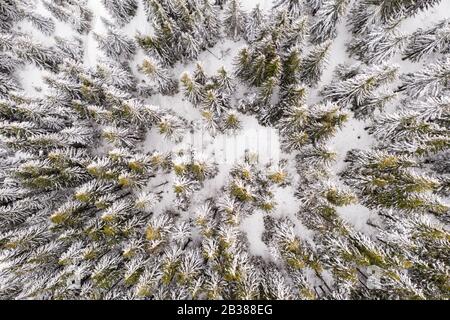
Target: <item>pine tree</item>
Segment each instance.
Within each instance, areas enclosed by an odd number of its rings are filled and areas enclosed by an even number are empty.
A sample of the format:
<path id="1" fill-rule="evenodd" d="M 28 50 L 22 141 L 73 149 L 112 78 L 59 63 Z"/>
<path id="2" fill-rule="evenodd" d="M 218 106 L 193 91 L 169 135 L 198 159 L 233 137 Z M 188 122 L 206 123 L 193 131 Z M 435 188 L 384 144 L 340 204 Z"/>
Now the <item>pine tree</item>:
<path id="1" fill-rule="evenodd" d="M 326 65 L 328 58 L 329 52 L 331 45 L 331 41 L 327 41 L 314 47 L 302 61 L 301 66 L 301 73 L 300 78 L 306 83 L 312 86 L 316 86 L 320 79 L 323 71 L 324 65 Z"/>
<path id="2" fill-rule="evenodd" d="M 398 0 L 394 1 L 388 0 L 378 0 L 374 1 L 370 0 L 359 0 L 350 12 L 350 18 L 349 23 L 352 27 L 352 32 L 356 34 L 364 34 L 370 26 L 381 24 L 387 24 L 404 19 L 405 18 L 414 15 L 420 11 L 428 9 L 438 4 L 441 0 L 432 0 L 428 1 L 420 0 L 419 1 L 413 0 Z"/>
<path id="3" fill-rule="evenodd" d="M 410 257 L 410 261 L 408 269 L 412 281 L 420 287 L 427 298 L 436 297 L 440 299 L 445 296 L 445 284 L 448 277 L 448 266 L 446 262 L 442 260 L 447 257 L 438 253 L 442 250 L 443 240 L 448 234 L 439 223 L 433 222 L 427 217 L 420 215 L 414 215 L 410 217 L 397 217 L 387 213 L 383 213 L 383 220 L 386 224 L 386 229 L 380 231 L 379 238 L 388 242 L 390 246 L 401 252 L 407 252 Z M 421 286 L 426 282 L 429 286 Z"/>
<path id="4" fill-rule="evenodd" d="M 173 95 L 177 90 L 177 82 L 171 78 L 167 70 L 162 67 L 158 62 L 153 59 L 144 59 L 143 63 L 137 68 L 142 72 L 153 82 L 157 89 L 157 91 L 164 95 Z"/>
<path id="5" fill-rule="evenodd" d="M 201 51 L 215 44 L 220 35 L 219 21 L 214 9 L 205 0 L 201 5 L 196 2 L 181 0 L 167 0 L 161 1 L 149 0 L 145 2 L 147 9 L 147 16 L 152 19 L 154 30 L 154 35 L 136 35 L 138 44 L 151 56 L 155 56 L 166 66 L 173 66 L 175 62 L 182 60 L 191 60 L 196 58 Z"/>
<path id="6" fill-rule="evenodd" d="M 120 27 L 130 22 L 132 18 L 136 15 L 138 4 L 136 0 L 114 1 L 116 0 L 103 0 L 103 4 L 107 10 L 112 16 L 118 25 Z"/>
<path id="7" fill-rule="evenodd" d="M 0 6 L 0 11 L 2 15 L 0 22 L 0 29 L 4 31 L 10 31 L 12 28 L 14 23 L 17 23 L 23 20 L 27 20 L 31 22 L 32 25 L 46 35 L 51 35 L 54 31 L 55 25 L 52 19 L 45 17 L 35 11 L 35 6 L 25 3 L 27 2 L 12 0 L 4 1 Z"/>
<path id="8" fill-rule="evenodd" d="M 55 25 L 54 21 L 50 18 L 45 17 L 41 15 L 37 14 L 33 12 L 28 12 L 24 14 L 25 18 L 29 20 L 32 24 L 35 27 L 39 30 L 46 35 L 51 35 L 55 30 Z"/>
<path id="9" fill-rule="evenodd" d="M 2 230 L 2 250 L 8 250 L 18 257 L 26 255 L 34 258 L 11 264 L 2 270 L 6 279 L 15 279 L 6 286 L 2 285 L 2 296 L 9 297 L 49 299 L 67 299 L 80 297 L 93 298 L 108 297 L 110 288 L 118 285 L 123 276 L 124 283 L 119 285 L 118 296 L 123 297 L 130 285 L 136 283 L 143 270 L 142 242 L 151 236 L 136 231 L 147 223 L 152 208 L 159 199 L 155 194 L 139 192 L 161 167 L 160 155 L 136 153 L 133 149 L 137 141 L 142 141 L 142 130 L 163 120 L 157 109 L 145 106 L 136 100 L 128 99 L 110 87 L 117 82 L 107 63 L 94 72 L 79 65 L 66 63 L 60 67 L 60 74 L 47 78 L 48 85 L 55 89 L 54 95 L 24 103 L 2 105 L 1 117 L 5 122 L 1 131 L 8 149 L 26 151 L 27 156 L 18 158 L 16 173 L 1 170 L 7 177 L 5 188 L 21 186 L 24 190 L 19 197 L 3 196 L 7 191 L 2 188 L 1 209 L 9 213 L 3 216 L 0 226 Z M 113 148 L 94 156 L 92 149 L 102 139 Z M 35 266 L 18 278 L 15 274 L 31 266 Z M 102 130 L 94 130 L 96 123 L 103 125 Z M 137 129 L 131 131 L 126 128 L 130 125 Z M 101 86 L 107 80 L 110 86 Z M 46 279 L 46 285 L 38 279 Z M 94 104 L 101 101 L 101 107 Z"/>
<path id="10" fill-rule="evenodd" d="M 198 82 L 193 80 L 189 74 L 185 72 L 186 73 L 183 73 L 180 80 L 181 82 L 183 91 L 185 96 L 188 100 L 189 101 L 195 105 L 196 105 L 202 101 L 202 95 L 203 95 L 201 87 Z"/>
<path id="11" fill-rule="evenodd" d="M 450 58 L 444 58 L 435 63 L 430 64 L 414 74 L 410 73 L 402 75 L 401 79 L 403 82 L 399 89 L 400 91 L 404 91 L 410 98 L 417 98 L 426 95 L 433 96 L 437 96 L 443 92 L 447 91 L 449 87 L 450 69 Z"/>
<path id="12" fill-rule="evenodd" d="M 72 59 L 76 61 L 82 57 L 83 55 L 82 41 L 79 37 L 75 37 L 70 39 L 67 39 L 59 37 L 55 37 L 56 46 L 59 53 L 66 58 Z"/>
<path id="13" fill-rule="evenodd" d="M 348 44 L 348 50 L 351 56 L 356 56 L 360 60 L 369 65 L 372 64 L 378 64 L 388 60 L 403 48 L 406 44 L 408 40 L 408 37 L 398 32 L 395 25 L 386 28 L 382 27 L 375 27 L 371 28 L 365 33 L 359 36 L 357 36 Z"/>
<path id="14" fill-rule="evenodd" d="M 247 16 L 241 12 L 239 35 L 249 42 L 235 57 L 234 77 L 228 69 L 228 51 L 222 51 L 224 66 L 209 75 L 199 61 L 180 76 L 181 97 L 171 74 L 177 62 L 188 63 L 202 53 L 205 65 L 211 62 L 204 51 L 219 41 L 223 22 L 219 9 L 207 0 L 147 0 L 142 3 L 155 33 L 135 36 L 143 54 L 130 37 L 134 31 L 123 27 L 141 12 L 137 0 L 101 1 L 108 12 L 91 12 L 86 1 L 43 0 L 43 7 L 23 0 L 0 1 L 0 298 L 17 300 L 182 299 L 339 299 L 447 299 L 450 267 L 448 222 L 450 186 L 448 43 L 446 19 L 408 36 L 401 35 L 401 21 L 438 4 L 440 0 L 358 0 L 347 16 L 353 36 L 348 49 L 362 63 L 342 64 L 336 67 L 333 80 L 321 89 L 322 100 L 312 105 L 337 25 L 346 10 L 348 0 L 279 0 L 267 15 L 257 7 Z M 257 152 L 246 150 L 242 158 L 229 165 L 218 163 L 213 154 L 219 138 L 255 127 L 255 122 L 276 129 L 282 158 L 266 160 Z M 345 156 L 332 140 L 350 116 L 356 117 L 345 130 L 364 125 L 372 141 L 360 141 L 365 150 L 351 149 Z M 430 62 L 419 71 L 402 75 L 397 85 L 398 67 L 388 62 L 401 48 L 405 60 Z M 93 65 L 85 49 L 91 39 L 85 39 L 94 20 L 104 23 L 105 33 L 93 33 L 101 53 Z M 61 22 L 74 31 L 64 39 L 53 34 Z M 196 151 L 187 132 L 210 142 Z M 236 9 L 236 1 L 219 0 L 214 4 Z M 185 119 L 181 116 L 191 105 L 198 110 Z M 356 221 L 351 213 L 363 211 Z M 294 212 L 285 205 L 295 203 Z M 151 104 L 160 101 L 166 108 Z M 267 141 L 263 145 L 278 148 Z"/>
<path id="15" fill-rule="evenodd" d="M 296 18 L 300 16 L 303 10 L 302 1 L 298 0 L 279 0 L 274 4 L 274 8 L 278 8 L 282 10 L 287 10 L 292 17 Z"/>
<path id="16" fill-rule="evenodd" d="M 87 0 L 81 0 L 76 3 L 72 1 L 48 0 L 44 0 L 43 3 L 44 7 L 52 13 L 52 14 L 57 20 L 68 23 L 76 29 L 78 33 L 84 34 L 90 32 L 93 14 L 87 7 Z"/>
<path id="17" fill-rule="evenodd" d="M 305 4 L 309 7 L 313 16 L 315 16 L 317 12 L 320 8 L 322 5 L 324 0 L 305 0 Z"/>
<path id="18" fill-rule="evenodd" d="M 106 56 L 112 59 L 120 62 L 129 60 L 133 56 L 136 51 L 136 46 L 134 42 L 123 34 L 122 34 L 117 30 L 110 28 L 109 27 L 106 35 L 101 35 L 94 33 L 94 36 L 98 43 L 100 49 L 105 52 Z"/>
<path id="19" fill-rule="evenodd" d="M 33 63 L 41 67 L 52 71 L 56 71 L 58 66 L 61 62 L 60 57 L 56 55 L 52 47 L 49 47 L 24 34 L 12 34 L 10 35 L 2 35 L 0 38 L 0 47 L 3 51 L 8 50 L 16 58 L 24 62 Z"/>
<path id="20" fill-rule="evenodd" d="M 370 151 L 352 150 L 347 155 L 346 161 L 349 163 L 347 169 L 341 174 L 347 184 L 358 190 L 360 198 L 364 204 L 372 208 L 379 209 L 395 209 L 405 212 L 419 212 L 417 213 L 429 212 L 439 216 L 448 214 L 448 206 L 433 193 L 439 188 L 439 181 L 429 175 L 419 173 L 412 168 L 418 165 L 411 157 L 405 156 L 379 151 Z"/>
<path id="21" fill-rule="evenodd" d="M 243 36 L 246 41 L 250 43 L 257 39 L 258 36 L 266 22 L 265 16 L 261 9 L 260 9 L 259 5 L 256 5 L 252 10 L 248 16 L 245 22 L 245 30 Z"/>
<path id="22" fill-rule="evenodd" d="M 321 93 L 325 98 L 344 106 L 349 105 L 358 114 L 360 109 L 364 110 L 367 105 L 374 96 L 378 90 L 383 90 L 388 84 L 396 79 L 398 70 L 396 65 L 381 64 L 367 67 L 357 65 L 348 68 L 343 65 L 335 71 L 337 80 L 324 87 Z"/>
<path id="23" fill-rule="evenodd" d="M 336 35 L 336 26 L 339 21 L 346 11 L 349 1 L 347 0 L 324 0 L 323 4 L 320 7 L 316 14 L 315 19 L 315 23 L 311 27 L 311 40 L 316 43 L 321 43 L 327 40 L 333 39 Z"/>
<path id="24" fill-rule="evenodd" d="M 444 54 L 449 53 L 450 35 L 450 29 L 449 20 L 444 20 L 439 22 L 430 28 L 426 29 L 420 29 L 414 32 L 403 53 L 403 60 L 408 59 L 414 61 L 419 61 L 424 57 L 433 53 L 440 53 Z"/>
<path id="25" fill-rule="evenodd" d="M 0 29 L 6 31 L 12 28 L 14 22 L 18 21 L 21 17 L 21 13 L 20 10 L 17 5 L 16 1 L 5 1 L 0 4 L 1 19 L 0 22 Z"/>
<path id="26" fill-rule="evenodd" d="M 218 11 L 216 9 L 208 0 L 203 0 L 202 5 L 201 11 L 204 18 L 202 31 L 206 46 L 213 47 L 221 36 L 221 30 L 222 26 Z"/>
<path id="27" fill-rule="evenodd" d="M 230 0 L 227 5 L 225 13 L 223 22 L 225 27 L 225 33 L 231 38 L 236 41 L 238 40 L 245 29 L 245 21 L 246 17 L 244 13 L 241 8 L 240 1 L 238 0 Z"/>
<path id="28" fill-rule="evenodd" d="M 339 108 L 335 105 L 329 103 L 324 105 L 318 105 L 314 106 L 309 109 L 304 105 L 294 105 L 290 107 L 283 118 L 281 119 L 279 124 L 281 132 L 283 135 L 283 144 L 287 150 L 299 150 L 303 147 L 311 143 L 315 144 L 328 139 L 334 135 L 337 129 L 341 127 L 348 117 L 344 112 L 339 111 Z"/>
<path id="29" fill-rule="evenodd" d="M 400 112 L 389 114 L 383 114 L 376 118 L 373 125 L 369 126 L 369 132 L 373 134 L 389 149 L 396 152 L 421 157 L 427 157 L 446 150 L 449 143 L 447 136 L 448 131 L 446 127 L 448 123 L 445 119 L 445 109 L 448 104 L 448 98 L 429 98 L 425 101 L 421 102 L 409 102 L 412 104 L 408 108 L 404 107 Z"/>

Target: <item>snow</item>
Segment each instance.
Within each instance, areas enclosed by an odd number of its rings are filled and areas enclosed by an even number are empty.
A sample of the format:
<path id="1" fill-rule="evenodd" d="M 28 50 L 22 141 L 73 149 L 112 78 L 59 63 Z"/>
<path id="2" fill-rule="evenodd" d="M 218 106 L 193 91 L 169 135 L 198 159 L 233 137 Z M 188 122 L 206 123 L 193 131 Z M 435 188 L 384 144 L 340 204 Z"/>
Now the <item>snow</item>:
<path id="1" fill-rule="evenodd" d="M 262 235 L 264 231 L 264 223 L 263 219 L 264 215 L 262 212 L 255 212 L 255 213 L 247 217 L 242 221 L 241 225 L 241 229 L 246 233 L 249 240 L 249 244 L 250 250 L 254 255 L 260 256 L 267 259 L 269 256 L 269 250 L 265 243 L 262 240 Z"/>
<path id="2" fill-rule="evenodd" d="M 337 158 L 335 163 L 333 164 L 332 169 L 333 172 L 337 173 L 343 170 L 345 166 L 344 160 L 347 152 L 353 149 L 361 149 L 366 150 L 370 148 L 376 140 L 363 129 L 368 125 L 367 121 L 358 120 L 351 116 L 350 116 L 349 120 L 345 123 L 343 127 L 327 144 L 337 153 Z"/>
<path id="3" fill-rule="evenodd" d="M 27 96 L 31 96 L 35 97 L 42 96 L 43 92 L 45 92 L 46 85 L 43 82 L 42 77 L 44 73 L 36 65 L 29 64 L 24 66 L 24 67 L 17 71 L 16 75 L 20 81 L 21 85 Z"/>
<path id="4" fill-rule="evenodd" d="M 95 67 L 98 61 L 98 54 L 102 55 L 100 51 L 97 47 L 97 43 L 94 37 L 94 33 L 102 35 L 106 33 L 106 28 L 101 18 L 109 19 L 110 17 L 100 0 L 89 0 L 88 3 L 88 7 L 94 14 L 92 21 L 92 30 L 90 31 L 86 41 L 85 42 L 85 59 L 84 64 L 88 67 Z"/>
<path id="5" fill-rule="evenodd" d="M 343 220 L 351 224 L 355 229 L 355 230 L 363 233 L 370 234 L 374 233 L 375 231 L 373 227 L 367 223 L 370 219 L 374 217 L 375 213 L 371 212 L 369 209 L 364 206 L 359 204 L 354 204 L 356 205 L 351 205 L 343 207 L 338 207 L 337 210 L 338 214 L 343 218 Z"/>

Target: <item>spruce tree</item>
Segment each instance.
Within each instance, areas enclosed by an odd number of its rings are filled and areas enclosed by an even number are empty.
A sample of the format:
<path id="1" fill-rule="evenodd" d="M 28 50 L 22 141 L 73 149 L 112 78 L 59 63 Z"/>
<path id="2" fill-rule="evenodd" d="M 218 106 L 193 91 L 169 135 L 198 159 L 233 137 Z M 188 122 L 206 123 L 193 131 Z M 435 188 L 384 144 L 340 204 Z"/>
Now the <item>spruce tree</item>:
<path id="1" fill-rule="evenodd" d="M 370 151 L 352 150 L 347 156 L 346 160 L 349 164 L 347 168 L 341 175 L 347 183 L 358 191 L 361 199 L 367 206 L 377 209 L 396 209 L 402 212 L 432 213 L 438 216 L 447 216 L 449 208 L 435 193 L 438 189 L 440 184 L 438 180 L 431 176 L 426 174 L 420 173 L 413 168 L 417 166 L 417 162 L 409 156 L 399 155 L 382 151 Z"/>
<path id="2" fill-rule="evenodd" d="M 224 24 L 226 34 L 235 41 L 238 40 L 245 29 L 245 21 L 246 17 L 240 6 L 240 0 L 231 0 L 228 1 L 223 22 Z"/>
<path id="3" fill-rule="evenodd" d="M 244 33 L 243 35 L 245 40 L 250 43 L 257 39 L 261 30 L 266 22 L 265 20 L 265 16 L 261 9 L 260 9 L 259 5 L 256 5 L 255 7 L 250 13 L 247 17 L 246 21 L 245 22 L 245 28 Z"/>
<path id="4" fill-rule="evenodd" d="M 123 26 L 131 21 L 131 19 L 135 16 L 138 6 L 138 2 L 135 0 L 116 1 L 114 0 L 103 0 L 103 4 L 107 10 L 112 16 L 118 25 L 119 26 Z"/>
<path id="5" fill-rule="evenodd" d="M 87 7 L 87 1 L 83 0 L 76 2 L 71 1 L 49 0 L 42 1 L 45 8 L 50 11 L 55 18 L 60 21 L 69 23 L 76 31 L 82 34 L 86 34 L 91 30 L 91 26 L 93 14 Z"/>
<path id="6" fill-rule="evenodd" d="M 450 68 L 450 57 L 446 57 L 439 60 L 435 63 L 430 64 L 422 69 L 415 73 L 410 73 L 402 75 L 402 83 L 398 91 L 404 91 L 409 97 L 416 98 L 427 95 L 432 96 L 437 96 L 440 94 L 449 90 Z"/>
<path id="7" fill-rule="evenodd" d="M 385 63 L 380 65 L 366 66 L 355 65 L 350 67 L 342 66 L 335 71 L 336 80 L 323 88 L 321 93 L 324 98 L 344 106 L 348 106 L 358 114 L 365 111 L 367 105 L 370 104 L 375 94 L 376 95 L 397 78 L 398 68 L 396 65 L 389 65 Z"/>
<path id="8" fill-rule="evenodd" d="M 450 29 L 449 20 L 444 20 L 427 29 L 420 29 L 414 32 L 405 49 L 403 52 L 403 59 L 406 59 L 414 61 L 420 61 L 423 57 L 428 56 L 433 53 L 440 53 L 444 54 L 449 53 L 450 33 Z"/>
<path id="9" fill-rule="evenodd" d="M 306 83 L 313 86 L 317 84 L 321 77 L 324 67 L 327 62 L 331 45 L 331 41 L 327 41 L 314 47 L 313 47 L 306 57 L 302 60 L 301 67 L 301 73 L 300 78 Z"/>
<path id="10" fill-rule="evenodd" d="M 349 2 L 348 0 L 324 0 L 320 7 L 315 16 L 315 21 L 311 28 L 311 38 L 313 42 L 317 43 L 321 43 L 327 40 L 335 39 L 336 33 L 336 26 L 339 21 L 346 11 L 348 6 Z"/>

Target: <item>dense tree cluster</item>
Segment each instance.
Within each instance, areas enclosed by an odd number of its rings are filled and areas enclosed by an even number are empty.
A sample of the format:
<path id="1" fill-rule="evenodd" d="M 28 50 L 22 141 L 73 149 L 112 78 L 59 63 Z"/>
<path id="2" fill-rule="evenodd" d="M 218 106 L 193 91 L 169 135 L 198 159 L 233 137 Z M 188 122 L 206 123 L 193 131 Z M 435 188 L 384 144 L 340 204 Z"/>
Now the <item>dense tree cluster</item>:
<path id="1" fill-rule="evenodd" d="M 449 299 L 450 267 L 449 199 L 450 188 L 450 17 L 405 33 L 402 23 L 440 4 L 441 0 L 277 0 L 267 12 L 257 5 L 246 12 L 239 0 L 101 0 L 106 16 L 100 16 L 90 1 L 35 0 L 0 1 L 0 299 Z M 211 140 L 244 133 L 249 119 L 276 130 L 281 146 L 281 158 L 263 162 L 249 149 L 235 164 L 222 164 L 209 149 L 200 150 L 187 142 L 188 133 L 200 133 Z M 350 123 L 362 123 L 372 142 L 344 152 L 333 147 L 334 138 Z M 342 29 L 350 29 L 342 54 L 348 54 L 350 63 L 337 63 L 328 80 L 323 76 Z M 225 43 L 237 48 L 235 55 L 218 57 L 211 51 Z M 371 215 L 360 227 L 347 217 L 355 210 Z M 145 15 L 148 34 L 129 27 L 140 15 Z M 37 72 L 40 83 L 31 89 L 23 74 L 31 69 Z M 260 216 L 262 231 L 245 229 L 245 224 Z M 171 105 L 177 98 L 192 115 Z M 218 67 L 209 65 L 208 56 L 220 61 Z M 71 30 L 70 34 L 58 32 L 60 26 Z M 94 60 L 89 58 L 90 50 L 98 50 Z"/>

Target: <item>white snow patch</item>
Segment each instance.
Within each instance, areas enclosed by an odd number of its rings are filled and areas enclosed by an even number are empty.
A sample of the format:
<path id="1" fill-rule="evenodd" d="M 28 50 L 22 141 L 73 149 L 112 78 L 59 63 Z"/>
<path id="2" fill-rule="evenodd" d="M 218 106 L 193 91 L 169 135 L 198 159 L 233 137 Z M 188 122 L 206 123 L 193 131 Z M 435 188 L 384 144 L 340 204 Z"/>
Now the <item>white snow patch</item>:
<path id="1" fill-rule="evenodd" d="M 374 217 L 375 213 L 371 212 L 368 208 L 359 204 L 354 204 L 356 205 L 351 205 L 343 207 L 338 207 L 337 210 L 338 214 L 343 218 L 343 220 L 349 223 L 358 231 L 368 234 L 372 234 L 376 231 L 373 227 L 367 224 L 368 220 Z"/>
<path id="2" fill-rule="evenodd" d="M 266 259 L 270 256 L 267 245 L 262 241 L 262 237 L 264 230 L 264 222 L 263 218 L 265 214 L 259 211 L 247 217 L 243 220 L 240 226 L 241 230 L 245 232 L 249 243 L 249 247 L 250 251 L 253 255 L 260 256 Z"/>

